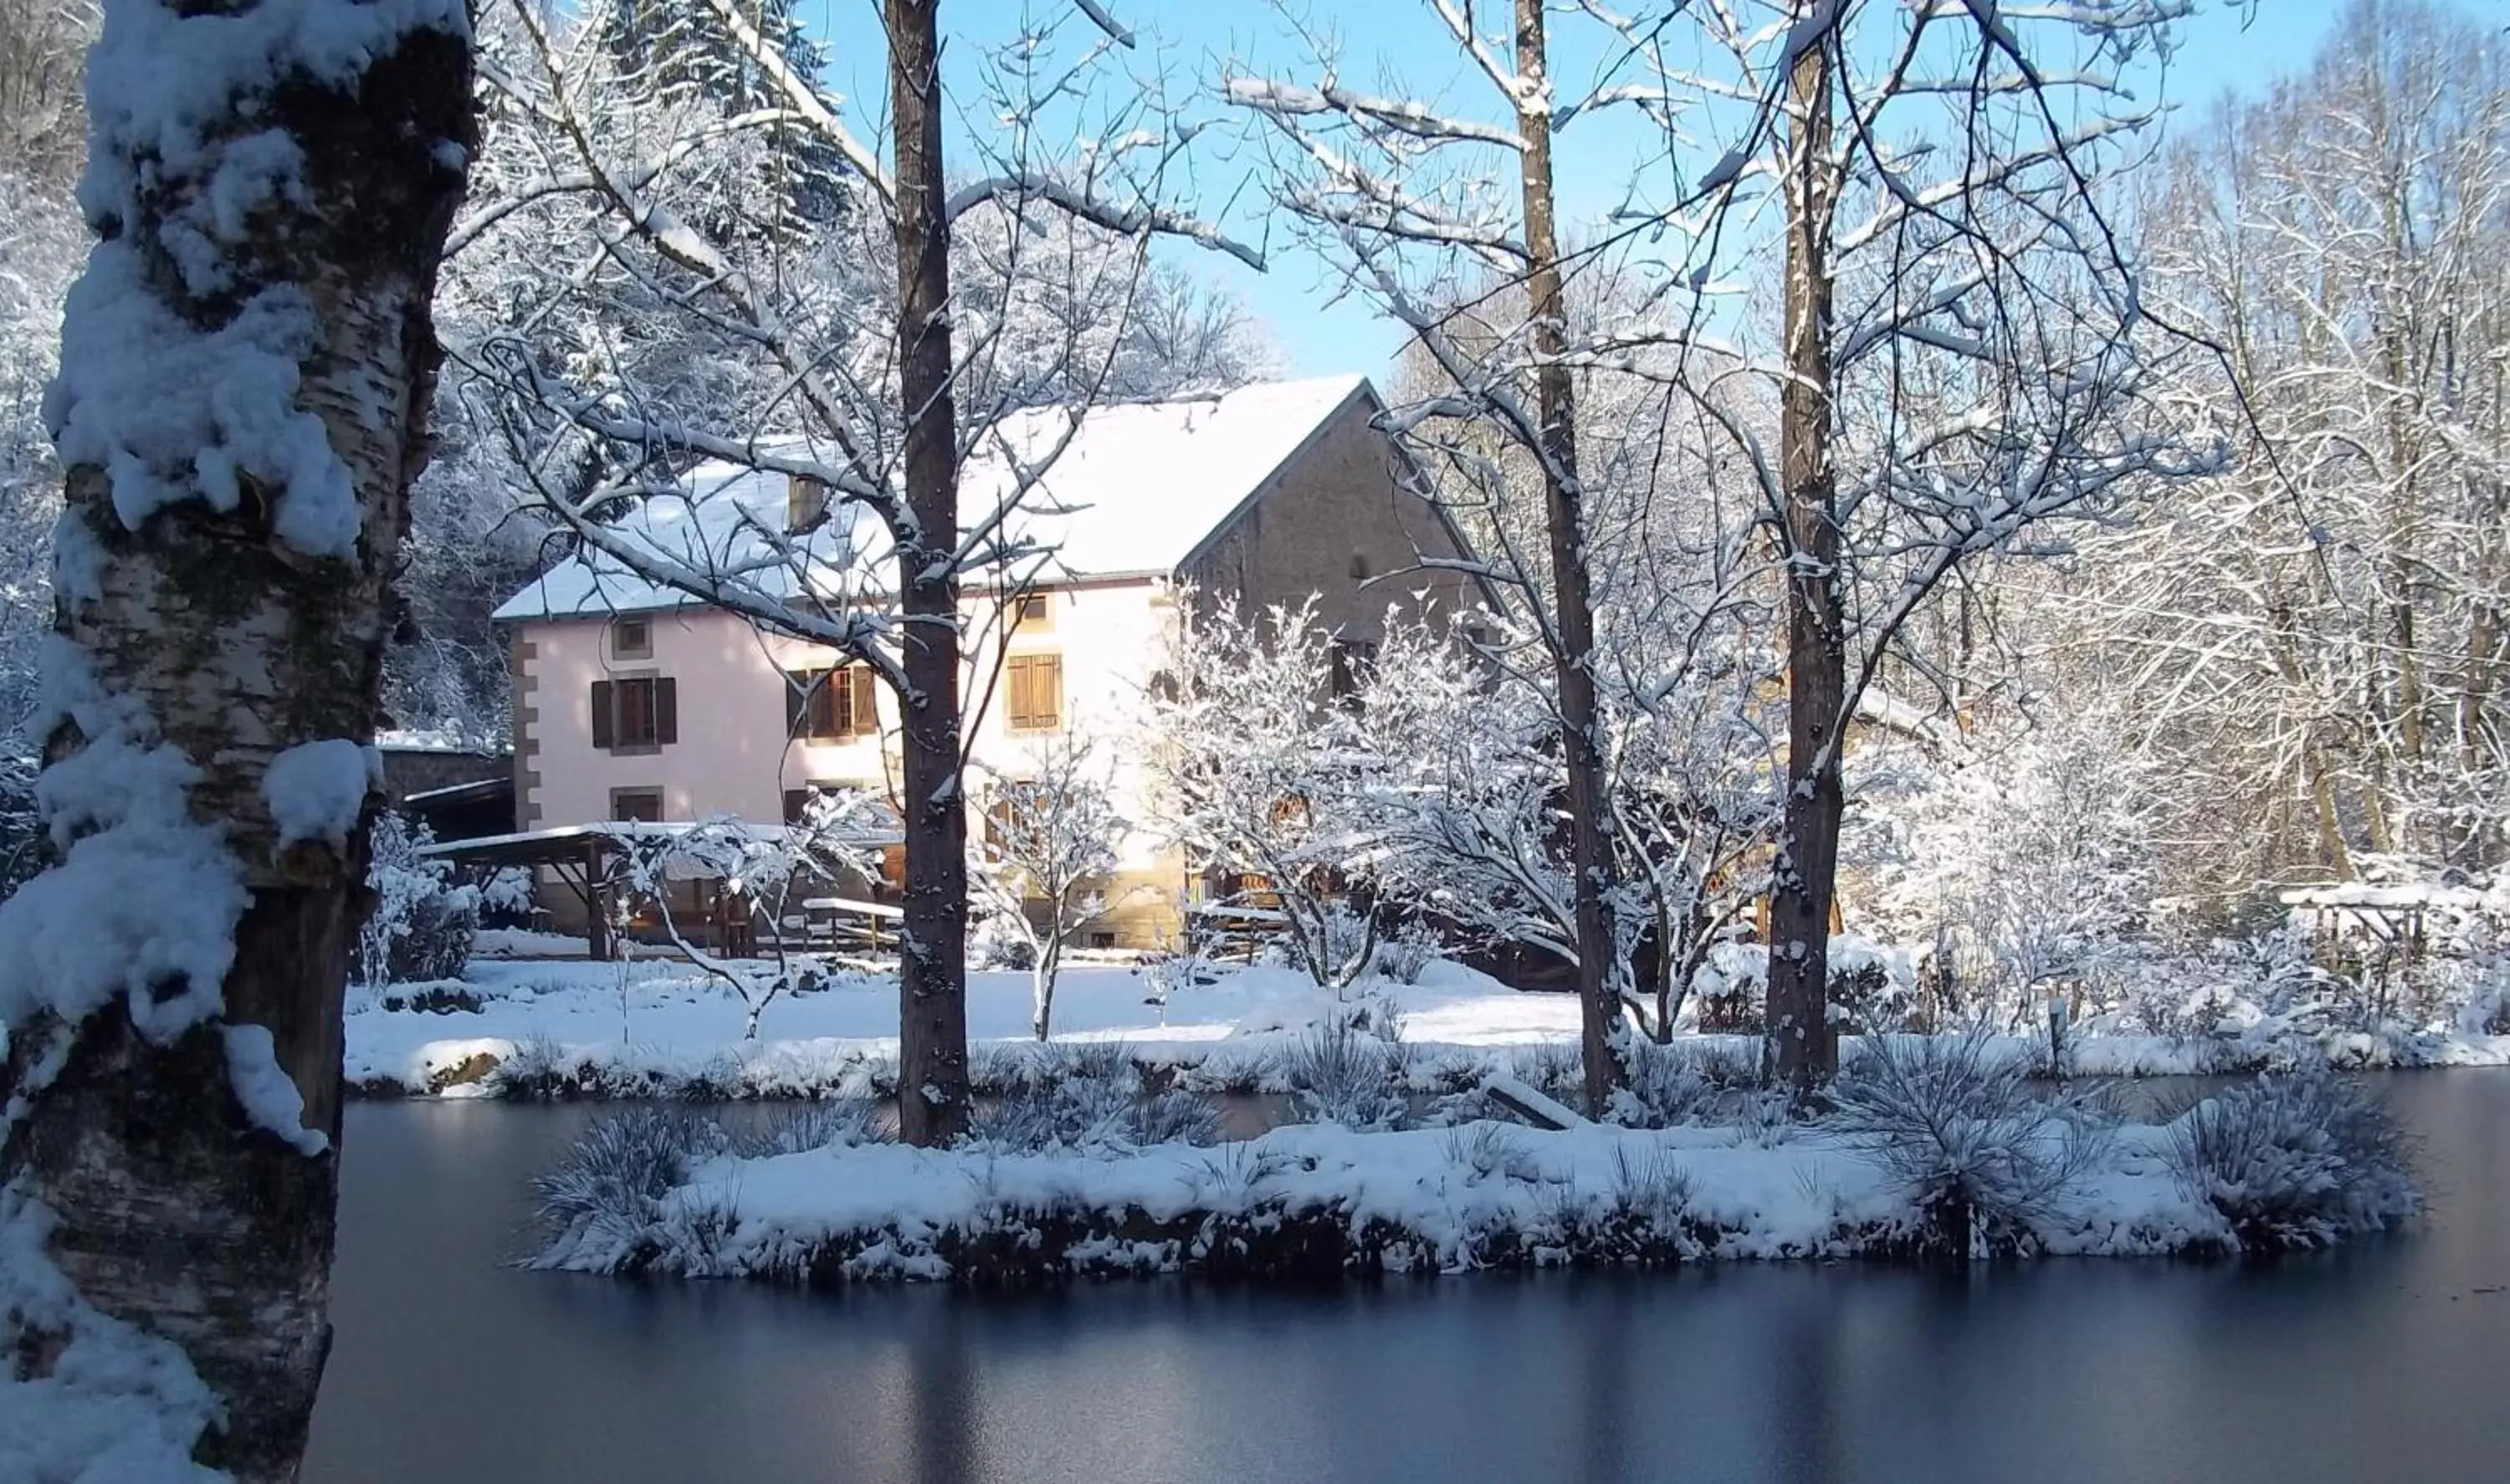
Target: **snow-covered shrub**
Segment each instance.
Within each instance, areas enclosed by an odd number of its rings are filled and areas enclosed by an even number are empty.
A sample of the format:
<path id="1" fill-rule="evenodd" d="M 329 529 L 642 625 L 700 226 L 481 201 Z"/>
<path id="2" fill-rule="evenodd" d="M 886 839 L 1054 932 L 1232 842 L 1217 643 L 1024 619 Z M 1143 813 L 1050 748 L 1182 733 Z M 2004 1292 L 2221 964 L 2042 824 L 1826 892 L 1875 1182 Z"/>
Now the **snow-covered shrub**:
<path id="1" fill-rule="evenodd" d="M 1831 936 L 1828 949 L 1829 999 L 1849 1033 L 1900 1028 L 1914 1001 L 1915 973 L 1909 953 L 1861 935 L 1844 932 Z M 1766 944 L 1731 941 L 1714 946 L 1692 977 L 1692 991 L 1699 1003 L 1699 1028 L 1706 1033 L 1759 1034 L 1762 1029 L 1769 948 Z"/>
<path id="2" fill-rule="evenodd" d="M 1513 1075 L 1549 1097 L 1576 1107 L 1584 1097 L 1582 1052 L 1578 1045 L 1567 1043 L 1541 1043 L 1516 1051 L 1511 1058 Z"/>
<path id="3" fill-rule="evenodd" d="M 1435 930 L 1418 920 L 1404 923 L 1384 935 L 1377 946 L 1375 971 L 1388 980 L 1405 985 L 1417 984 L 1427 966 L 1438 958 L 1444 946 Z"/>
<path id="4" fill-rule="evenodd" d="M 369 834 L 370 859 L 367 882 L 375 902 L 358 942 L 359 975 L 362 982 L 374 984 L 460 977 L 469 961 L 478 926 L 480 894 L 476 888 L 454 885 L 450 864 L 420 856 L 419 851 L 434 840 L 429 826 L 388 810 L 378 817 Z"/>
<path id="5" fill-rule="evenodd" d="M 2035 1231 L 2098 1163 L 2110 1129 L 2091 1093 L 2080 1089 L 2051 1096 L 2034 1084 L 2030 1063 L 1999 1048 L 1996 1037 L 1974 1029 L 1938 1037 L 1874 1037 L 1832 1085 L 1826 1126 L 1867 1156 L 1911 1195 L 1930 1226 L 1921 1240 L 1956 1256 L 2020 1249 L 2035 1239 Z"/>
<path id="6" fill-rule="evenodd" d="M 711 1120 L 686 1113 L 637 1110 L 597 1120 L 575 1143 L 555 1168 L 532 1180 L 537 1216 L 551 1246 L 618 1253 L 633 1247 L 660 1218 L 663 1199 L 699 1163 L 727 1152 L 728 1142 L 722 1128 Z"/>
<path id="7" fill-rule="evenodd" d="M 537 905 L 532 873 L 529 868 L 509 866 L 495 869 L 479 885 L 479 907 L 484 918 L 511 925 L 527 925 Z"/>
<path id="8" fill-rule="evenodd" d="M 1138 1070 L 1111 1046 L 1111 1055 L 1084 1068 L 1033 1066 L 1028 1083 L 1008 1083 L 1002 1096 L 979 1101 L 971 1111 L 966 1142 L 971 1147 L 1008 1153 L 1030 1153 L 1051 1149 L 1111 1150 L 1163 1143 L 1210 1144 L 1219 1140 L 1218 1116 L 1203 1099 L 1189 1093 L 1170 1091 L 1144 1097 Z"/>
<path id="9" fill-rule="evenodd" d="M 1174 936 L 1162 938 L 1160 948 L 1145 956 L 1140 967 L 1150 989 L 1151 1002 L 1165 1007 L 1176 993 L 1214 984 L 1221 974 L 1217 963 L 1220 936 L 1205 919 L 1185 910 L 1187 903 L 1178 902 L 1183 926 Z"/>
<path id="10" fill-rule="evenodd" d="M 895 1134 L 894 1117 L 883 1100 L 866 1097 L 844 1097 L 790 1104 L 769 1125 L 758 1131 L 749 1154 L 798 1154 L 835 1147 L 844 1148 L 894 1141 Z"/>
<path id="11" fill-rule="evenodd" d="M 1023 922 L 1014 920 L 1014 915 L 1004 911 L 989 911 L 978 917 L 970 926 L 968 935 L 968 955 L 971 967 L 985 970 L 1026 971 L 1032 970 L 1037 961 L 1037 948 Z"/>
<path id="12" fill-rule="evenodd" d="M 2382 1229 L 2418 1209 L 2407 1136 L 2384 1100 L 2361 1081 L 2317 1065 L 2288 1076 L 2263 1078 L 2194 1102 L 2170 1123 L 2167 1158 L 2182 1185 L 2222 1213 L 2244 1247 L 2270 1251 L 2326 1246 L 2351 1233 Z"/>
<path id="13" fill-rule="evenodd" d="M 1222 1131 L 1220 1114 L 1206 1099 L 1188 1092 L 1171 1089 L 1141 1100 L 1134 1111 L 1136 1138 L 1140 1144 L 1178 1143 L 1205 1146 L 1220 1143 Z"/>
<path id="14" fill-rule="evenodd" d="M 1403 1098 L 1393 1085 L 1397 1060 L 1391 1048 L 1400 1043 L 1373 1035 L 1337 1016 L 1309 1029 L 1286 1054 L 1283 1072 L 1302 1113 L 1310 1120 L 1360 1129 L 1395 1127 L 1406 1110 Z"/>
<path id="15" fill-rule="evenodd" d="M 1621 1049 L 1626 1082 L 1616 1092 L 1609 1112 L 1612 1122 L 1630 1127 L 1661 1128 L 1704 1121 L 1722 1099 L 1724 1088 L 1709 1076 L 1693 1046 L 1683 1044 L 1660 1044 L 1633 1036 Z"/>

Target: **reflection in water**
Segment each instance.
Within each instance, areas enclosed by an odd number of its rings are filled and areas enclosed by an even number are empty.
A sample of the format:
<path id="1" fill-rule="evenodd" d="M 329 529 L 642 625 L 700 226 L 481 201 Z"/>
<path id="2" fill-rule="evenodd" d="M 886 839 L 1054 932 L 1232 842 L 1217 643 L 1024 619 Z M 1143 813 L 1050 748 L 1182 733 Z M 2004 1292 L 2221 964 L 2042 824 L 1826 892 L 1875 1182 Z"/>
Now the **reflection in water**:
<path id="1" fill-rule="evenodd" d="M 1003 1299 L 908 1288 L 816 1296 L 737 1284 L 639 1284 L 514 1272 L 528 1175 L 549 1164 L 595 1110 L 485 1104 L 368 1103 L 349 1110 L 333 1353 L 307 1475 L 312 1481 L 788 1480 L 992 1484 L 1015 1480 L 1353 1484 L 1654 1480 L 1885 1481 L 2309 1480 L 2498 1477 L 2493 1396 L 2510 1360 L 2510 1074 L 2466 1071 L 2397 1078 L 2399 1104 L 2424 1132 L 2436 1215 L 2410 1237 L 2272 1267 L 2073 1261 L 1945 1272 L 1847 1265 L 1712 1269 L 1670 1275 L 1401 1281 L 1326 1293 L 1253 1293 L 1150 1282 Z"/>

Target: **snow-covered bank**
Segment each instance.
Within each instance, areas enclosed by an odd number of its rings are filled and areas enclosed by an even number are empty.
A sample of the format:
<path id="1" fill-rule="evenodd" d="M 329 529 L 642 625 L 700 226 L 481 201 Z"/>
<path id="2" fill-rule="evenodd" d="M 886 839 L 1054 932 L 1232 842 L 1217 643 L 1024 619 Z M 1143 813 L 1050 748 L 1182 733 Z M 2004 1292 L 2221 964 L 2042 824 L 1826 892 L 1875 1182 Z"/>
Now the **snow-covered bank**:
<path id="1" fill-rule="evenodd" d="M 598 1273 L 743 1277 L 822 1286 L 892 1278 L 1012 1284 L 1174 1272 L 1258 1279 L 1538 1266 L 1608 1266 L 1862 1256 L 2167 1255 L 2326 1245 L 2402 1220 L 2418 1208 L 2394 1124 L 2375 1097 L 2328 1073 L 2230 1090 L 2162 1123 L 2118 1123 L 2086 1104 L 2052 1107 L 2016 1094 L 2014 1083 L 1930 1049 L 1865 1083 L 1829 1121 L 1809 1125 L 1532 1129 L 1484 1121 L 1445 1129 L 1369 1131 L 1314 1123 L 1218 1147 L 1173 1138 L 1130 1144 L 1122 1116 L 1028 1149 L 980 1134 L 955 1150 L 919 1150 L 879 1141 L 867 1117 L 798 1121 L 764 1139 L 736 1140 L 704 1119 L 636 1114 L 597 1128 L 542 1187 L 550 1237 L 537 1266 Z"/>
<path id="2" fill-rule="evenodd" d="M 346 1071 L 353 1088 L 370 1095 L 815 1097 L 887 1091 L 894 1072 L 896 1012 L 894 980 L 880 975 L 834 975 L 814 992 L 780 998 L 764 1009 L 759 1040 L 743 1040 L 743 1005 L 676 961 L 611 964 L 476 960 L 463 980 L 353 991 L 347 1019 Z M 1236 969 L 1159 1002 L 1149 977 L 1124 967 L 1089 965 L 1065 970 L 1057 997 L 1055 1046 L 1039 1049 L 1028 1038 L 1028 976 L 1005 970 L 970 973 L 970 1020 L 979 1090 L 1025 1078 L 1039 1058 L 1073 1054 L 1068 1048 L 1117 1043 L 1130 1060 L 1201 1087 L 1280 1090 L 1279 1059 L 1304 1029 L 1350 1010 L 1289 970 Z M 1454 1091 L 1502 1070 L 1556 1093 L 1574 1086 L 1578 1007 L 1567 995 L 1520 993 L 1456 965 L 1430 964 L 1418 984 L 1370 983 L 1364 996 L 1400 1016 L 1406 1084 L 1416 1092 Z M 2324 1059 L 2358 1068 L 2510 1064 L 2510 1037 L 2394 1030 L 2380 1034 L 2307 1030 L 2262 1018 L 2224 1036 L 2075 1035 L 2070 1045 L 2071 1070 L 2085 1076 L 2233 1075 Z M 1746 1066 L 1759 1056 L 1755 1038 L 1684 1035 L 1676 1044 L 1699 1061 Z M 2015 1036 L 2000 1044 L 2007 1055 L 2045 1060 L 2044 1039 Z"/>

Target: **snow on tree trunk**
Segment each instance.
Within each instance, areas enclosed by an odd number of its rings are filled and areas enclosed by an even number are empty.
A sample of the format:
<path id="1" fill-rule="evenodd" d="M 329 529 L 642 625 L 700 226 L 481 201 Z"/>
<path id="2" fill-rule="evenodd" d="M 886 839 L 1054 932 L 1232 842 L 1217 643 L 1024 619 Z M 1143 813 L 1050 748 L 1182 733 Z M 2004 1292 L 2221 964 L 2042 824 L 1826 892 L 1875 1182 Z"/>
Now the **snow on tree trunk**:
<path id="1" fill-rule="evenodd" d="M 469 22 L 459 0 L 110 0 L 90 67 L 93 147 L 81 201 L 100 238 L 66 310 L 61 369 L 46 410 L 68 477 L 57 554 L 57 632 L 45 655 L 46 808 L 57 863 L 0 909 L 0 1254 L 9 1384 L 52 1388 L 41 1412 L 63 1420 L 84 1404 L 97 1346 L 152 1354 L 145 1373 L 109 1378 L 124 1424 L 86 1440 L 128 1467 L 134 1436 L 249 1480 L 294 1478 L 325 1352 L 341 1070 L 341 995 L 361 919 L 380 667 L 396 606 L 391 591 L 438 357 L 429 313 L 438 259 L 473 144 Z M 152 1399 L 187 1421 L 151 1434 L 141 1423 Z M 57 1451 L 43 1462 L 70 1478 L 91 1463 Z M 153 1456 L 148 1477 L 173 1476 L 176 1459 Z"/>
<path id="2" fill-rule="evenodd" d="M 968 1091 L 966 990 L 967 875 L 960 685 L 958 476 L 950 316 L 950 291 L 936 0 L 888 0 L 892 95 L 895 123 L 896 244 L 900 290 L 899 377 L 905 416 L 903 473 L 912 527 L 897 545 L 902 617 L 902 780 L 905 846 L 899 1084 L 900 1136 L 910 1144 L 947 1144 L 966 1123 Z"/>
<path id="3" fill-rule="evenodd" d="M 1765 1074 L 1802 1091 L 1827 1080 L 1837 1070 L 1837 1033 L 1827 1014 L 1827 959 L 1844 797 L 1841 766 L 1847 661 L 1839 582 L 1841 544 L 1830 445 L 1832 285 L 1827 258 L 1831 206 L 1831 76 L 1826 34 L 1801 50 L 1790 72 L 1793 138 L 1788 159 L 1784 332 L 1790 376 L 1781 393 L 1781 476 L 1785 489 L 1789 711 L 1787 790 L 1769 918 L 1769 968 L 1767 987 Z"/>

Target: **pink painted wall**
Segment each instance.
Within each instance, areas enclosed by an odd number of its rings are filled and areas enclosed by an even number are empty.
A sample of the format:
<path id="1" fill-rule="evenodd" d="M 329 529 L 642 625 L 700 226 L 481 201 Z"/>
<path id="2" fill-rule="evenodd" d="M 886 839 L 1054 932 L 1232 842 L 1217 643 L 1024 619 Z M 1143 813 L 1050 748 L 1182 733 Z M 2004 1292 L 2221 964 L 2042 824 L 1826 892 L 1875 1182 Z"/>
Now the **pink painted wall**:
<path id="1" fill-rule="evenodd" d="M 786 742 L 786 671 L 833 664 L 824 649 L 758 635 L 739 618 L 707 610 L 652 615 L 652 658 L 616 658 L 608 620 L 554 620 L 524 625 L 516 644 L 518 812 L 525 830 L 610 818 L 614 789 L 660 787 L 666 818 L 687 819 L 723 812 L 768 822 L 781 818 L 783 790 L 811 783 L 847 784 L 887 792 L 895 777 L 895 746 L 867 739 L 839 743 Z M 1121 806 L 1143 818 L 1139 770 L 1122 764 L 1121 744 L 1162 649 L 1170 614 L 1164 590 L 1146 581 L 1052 591 L 1047 630 L 1009 638 L 1008 654 L 1051 653 L 1062 658 L 1065 719 L 1117 746 Z M 595 749 L 590 741 L 590 688 L 595 681 L 666 674 L 677 681 L 677 741 L 644 756 Z M 989 706 L 973 727 L 971 754 L 980 765 L 1018 778 L 1035 736 L 1007 727 L 1007 701 L 998 682 Z M 1000 642 L 988 609 L 970 608 L 970 704 L 978 702 Z M 879 704 L 885 732 L 894 732 L 894 700 L 883 691 Z"/>

